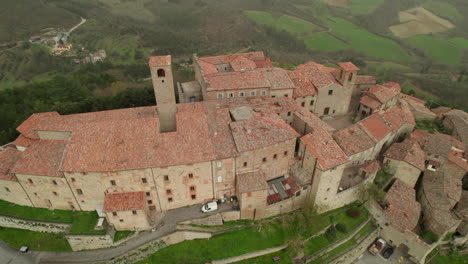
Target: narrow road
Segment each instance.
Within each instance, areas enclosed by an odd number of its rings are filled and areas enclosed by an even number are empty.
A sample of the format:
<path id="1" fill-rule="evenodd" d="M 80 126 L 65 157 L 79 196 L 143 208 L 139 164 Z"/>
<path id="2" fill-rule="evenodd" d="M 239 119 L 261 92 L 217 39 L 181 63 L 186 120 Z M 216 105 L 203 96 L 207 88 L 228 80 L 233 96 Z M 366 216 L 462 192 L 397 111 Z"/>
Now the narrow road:
<path id="1" fill-rule="evenodd" d="M 81 17 L 81 22 L 79 23 L 73 27 L 67 32 L 65 33 L 68 35 L 69 35 L 75 30 L 87 21 L 85 18 Z"/>
<path id="2" fill-rule="evenodd" d="M 11 248 L 2 241 L 0 241 L 0 264 L 32 264 L 37 263 L 34 256 L 32 254 L 28 253 L 20 253 L 19 250 Z"/>
<path id="3" fill-rule="evenodd" d="M 112 260 L 123 255 L 132 250 L 140 247 L 150 242 L 175 231 L 178 222 L 184 221 L 231 210 L 232 210 L 232 204 L 228 203 L 220 204 L 219 210 L 206 214 L 201 212 L 201 205 L 196 205 L 189 207 L 172 210 L 167 212 L 163 220 L 165 224 L 160 228 L 154 232 L 148 231 L 142 233 L 133 239 L 127 241 L 116 247 L 103 249 L 85 251 L 75 252 L 32 252 L 31 254 L 35 256 L 40 263 L 61 263 L 65 264 L 76 263 L 89 263 Z"/>

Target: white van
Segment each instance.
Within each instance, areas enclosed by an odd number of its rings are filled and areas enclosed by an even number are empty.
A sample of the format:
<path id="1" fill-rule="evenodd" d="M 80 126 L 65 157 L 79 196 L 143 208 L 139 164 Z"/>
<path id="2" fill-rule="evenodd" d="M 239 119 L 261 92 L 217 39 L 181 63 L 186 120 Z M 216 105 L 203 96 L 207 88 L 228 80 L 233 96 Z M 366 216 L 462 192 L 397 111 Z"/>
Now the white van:
<path id="1" fill-rule="evenodd" d="M 207 203 L 202 206 L 201 211 L 204 213 L 213 212 L 211 211 L 216 211 L 218 209 L 218 205 L 216 201 L 212 201 Z"/>

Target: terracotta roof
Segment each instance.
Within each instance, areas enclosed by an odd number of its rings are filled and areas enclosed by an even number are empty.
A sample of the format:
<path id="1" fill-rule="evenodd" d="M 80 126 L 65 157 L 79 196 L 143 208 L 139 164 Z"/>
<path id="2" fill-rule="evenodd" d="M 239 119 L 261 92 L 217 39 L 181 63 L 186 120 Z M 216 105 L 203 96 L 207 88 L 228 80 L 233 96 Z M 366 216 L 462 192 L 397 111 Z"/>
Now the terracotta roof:
<path id="1" fill-rule="evenodd" d="M 391 108 L 381 115 L 387 126 L 394 134 L 397 131 L 406 123 L 414 125 L 415 123 L 414 119 L 411 113 L 412 112 L 404 111 L 399 107 L 393 107 Z"/>
<path id="2" fill-rule="evenodd" d="M 444 136 L 444 134 L 432 134 L 425 131 L 420 130 L 416 130 L 411 133 L 411 138 L 417 141 L 421 147 L 427 154 L 432 155 L 436 155 L 442 158 L 447 159 L 450 153 L 452 147 L 452 143 L 449 136 Z"/>
<path id="3" fill-rule="evenodd" d="M 211 65 L 227 64 L 239 57 L 244 57 L 250 60 L 265 60 L 265 56 L 263 52 L 259 51 L 260 52 L 253 52 L 236 54 L 224 55 L 217 56 L 205 57 L 199 58 L 199 61 L 202 61 L 206 63 L 213 64 Z"/>
<path id="4" fill-rule="evenodd" d="M 144 209 L 146 201 L 144 192 L 142 191 L 140 192 L 114 193 L 107 193 L 105 196 L 103 212 L 113 212 L 122 211 L 139 210 Z"/>
<path id="5" fill-rule="evenodd" d="M 379 141 L 383 139 L 386 135 L 390 133 L 390 132 L 381 116 L 377 114 L 374 114 L 367 118 L 360 121 L 359 123 L 364 130 L 377 141 Z"/>
<path id="6" fill-rule="evenodd" d="M 355 83 L 358 84 L 376 84 L 376 78 L 373 76 L 362 75 L 358 75 L 356 78 Z"/>
<path id="7" fill-rule="evenodd" d="M 417 98 L 413 96 L 402 93 L 400 93 L 400 99 L 404 99 L 411 102 L 415 102 L 420 104 L 425 105 L 427 102 L 421 99 Z"/>
<path id="8" fill-rule="evenodd" d="M 312 113 L 306 109 L 304 108 L 294 112 L 294 115 L 298 117 L 298 118 L 306 123 L 309 128 L 318 129 L 320 129 L 329 133 L 332 133 L 337 130 L 331 126 L 327 123 L 320 119 L 316 114 Z"/>
<path id="9" fill-rule="evenodd" d="M 33 140 L 26 137 L 22 135 L 20 135 L 13 143 L 15 146 L 28 147 L 31 143 Z"/>
<path id="10" fill-rule="evenodd" d="M 362 165 L 362 169 L 366 172 L 370 174 L 373 174 L 377 172 L 381 167 L 380 163 L 378 161 L 374 160 L 370 161 L 368 161 Z"/>
<path id="11" fill-rule="evenodd" d="M 332 73 L 335 72 L 335 69 L 327 67 L 323 65 L 313 62 L 308 62 L 297 67 L 295 71 L 303 72 L 301 76 L 306 76 L 316 89 L 321 89 L 331 84 L 341 85 L 336 79 Z"/>
<path id="12" fill-rule="evenodd" d="M 63 177 L 63 174 L 59 171 L 65 149 L 66 141 L 50 140 L 38 140 L 33 143 L 23 152 L 13 168 L 11 172 L 18 174 L 27 174 L 45 176 Z"/>
<path id="13" fill-rule="evenodd" d="M 346 71 L 357 71 L 360 69 L 351 62 L 341 62 L 337 64 L 341 67 L 339 68 L 341 68 Z"/>
<path id="14" fill-rule="evenodd" d="M 288 72 L 288 74 L 293 83 L 295 88 L 293 92 L 293 98 L 296 98 L 306 96 L 313 96 L 317 94 L 317 91 L 311 80 L 309 79 L 307 74 L 303 71 L 302 71 L 294 70 L 296 71 L 292 71 Z"/>
<path id="15" fill-rule="evenodd" d="M 14 148 L 7 147 L 4 151 L 0 151 L 0 179 L 3 180 L 17 181 L 17 179 L 13 173 L 11 171 L 13 167 L 19 158 L 21 154 L 20 151 L 19 151 Z"/>
<path id="16" fill-rule="evenodd" d="M 404 161 L 412 165 L 421 171 L 425 171 L 425 154 L 418 143 L 416 141 L 407 139 L 403 142 L 394 144 L 388 149 L 384 155 L 385 157 L 396 160 Z"/>
<path id="17" fill-rule="evenodd" d="M 171 55 L 167 55 L 165 56 L 151 56 L 149 59 L 149 65 L 150 67 L 157 66 L 167 66 L 171 65 Z"/>
<path id="18" fill-rule="evenodd" d="M 354 124 L 354 125 L 334 133 L 333 136 L 336 141 L 347 155 L 350 156 L 357 153 L 362 152 L 373 147 L 375 143 L 374 139 L 369 136 L 361 127 L 359 124 Z"/>
<path id="19" fill-rule="evenodd" d="M 382 104 L 381 102 L 380 102 L 376 99 L 366 94 L 365 94 L 361 97 L 360 101 L 360 105 L 361 104 L 369 108 L 374 110 L 379 108 Z"/>
<path id="20" fill-rule="evenodd" d="M 244 72 L 225 72 L 213 75 L 206 76 L 206 79 L 210 86 L 207 90 L 222 90 L 237 89 L 260 88 L 267 88 L 271 86 L 271 85 L 264 71 L 248 71 Z"/>
<path id="21" fill-rule="evenodd" d="M 285 191 L 289 197 L 291 197 L 295 195 L 297 191 L 301 190 L 301 187 L 296 183 L 292 177 L 289 177 L 282 181 L 281 182 Z"/>
<path id="22" fill-rule="evenodd" d="M 289 140 L 293 140 L 300 136 L 297 132 L 293 129 L 282 119 L 278 115 L 274 114 L 269 115 L 265 114 L 266 115 L 259 115 L 255 116 L 250 119 L 233 122 L 230 125 L 233 137 L 238 151 L 241 152 L 257 149 Z"/>
<path id="23" fill-rule="evenodd" d="M 432 112 L 436 114 L 437 118 L 442 119 L 444 114 L 450 111 L 451 110 L 453 109 L 449 107 L 439 107 L 437 108 L 431 109 Z"/>
<path id="24" fill-rule="evenodd" d="M 302 140 L 306 146 L 306 150 L 310 152 L 317 160 L 318 164 L 322 171 L 328 170 L 338 166 L 347 162 L 348 161 L 348 157 L 333 139 L 329 133 L 321 129 L 313 129 L 312 132 L 301 138 L 301 142 Z"/>
<path id="25" fill-rule="evenodd" d="M 244 70 L 245 71 L 249 71 L 255 69 L 257 66 L 254 61 L 243 56 L 238 56 L 230 62 L 230 64 L 233 70 L 236 71 L 240 71 Z"/>
<path id="26" fill-rule="evenodd" d="M 456 178 L 452 176 L 448 173 L 444 173 L 441 169 L 435 172 L 431 171 L 425 171 L 422 182 L 422 186 L 424 193 L 430 204 L 432 208 L 437 208 L 445 210 L 451 210 L 460 199 L 462 192 L 462 184 L 461 180 Z"/>
<path id="27" fill-rule="evenodd" d="M 265 190 L 269 188 L 269 186 L 266 181 L 266 179 L 264 173 L 258 170 L 257 171 L 253 171 L 244 173 L 240 173 L 236 175 L 236 186 L 237 192 L 241 193 L 252 192 L 261 190 Z"/>
<path id="28" fill-rule="evenodd" d="M 280 68 L 273 68 L 269 69 L 263 70 L 265 73 L 268 80 L 269 80 L 271 89 L 291 89 L 295 87 L 294 83 L 291 80 L 288 74 L 288 71 L 285 70 Z"/>
<path id="29" fill-rule="evenodd" d="M 267 198 L 267 203 L 270 204 L 281 201 L 282 199 L 280 194 L 278 193 L 273 193 L 275 194 L 268 195 Z"/>
<path id="30" fill-rule="evenodd" d="M 386 195 L 385 199 L 388 205 L 384 213 L 385 217 L 389 220 L 394 227 L 403 232 L 407 230 L 412 231 L 417 225 L 420 217 L 421 211 L 421 207 L 420 203 L 416 201 L 416 195 L 415 190 L 398 179 L 397 179 L 392 186 Z"/>
<path id="31" fill-rule="evenodd" d="M 384 85 L 376 85 L 369 88 L 363 91 L 364 94 L 368 94 L 374 96 L 379 102 L 384 103 L 385 103 L 390 100 L 396 96 L 400 93 L 401 89 L 399 85 L 395 83 L 388 83 Z"/>

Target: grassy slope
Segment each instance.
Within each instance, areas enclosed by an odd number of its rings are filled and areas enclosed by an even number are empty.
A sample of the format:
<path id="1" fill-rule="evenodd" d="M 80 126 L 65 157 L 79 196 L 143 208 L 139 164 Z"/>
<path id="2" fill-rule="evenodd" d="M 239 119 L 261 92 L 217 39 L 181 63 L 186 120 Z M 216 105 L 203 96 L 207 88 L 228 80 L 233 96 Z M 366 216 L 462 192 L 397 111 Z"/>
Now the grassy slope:
<path id="1" fill-rule="evenodd" d="M 22 246 L 27 246 L 33 250 L 60 251 L 72 251 L 70 246 L 65 238 L 63 234 L 46 233 L 40 232 L 35 232 L 26 230 L 11 228 L 6 228 L 0 227 L 0 240 L 4 241 L 11 246 L 15 248 L 19 248 Z"/>
<path id="2" fill-rule="evenodd" d="M 466 255 L 459 255 L 458 253 L 454 253 L 453 255 L 448 256 L 444 256 L 439 254 L 434 257 L 429 263 L 430 264 L 466 264 L 468 260 L 468 256 Z"/>
<path id="3" fill-rule="evenodd" d="M 244 11 L 245 14 L 257 24 L 271 26 L 279 30 L 283 30 L 288 32 L 292 34 L 299 35 L 310 33 L 314 31 L 317 27 L 313 24 L 307 21 L 292 16 L 284 15 L 278 18 L 274 18 L 270 13 L 261 11 Z"/>
<path id="4" fill-rule="evenodd" d="M 350 49 L 348 45 L 325 32 L 321 33 L 317 33 L 304 39 L 304 42 L 307 48 L 314 51 L 326 51 L 324 52 L 333 51 L 345 50 Z"/>
<path id="5" fill-rule="evenodd" d="M 455 66 L 460 64 L 461 58 L 468 47 L 468 40 L 462 38 L 444 39 L 431 36 L 421 35 L 419 36 L 415 36 L 407 39 L 410 44 L 414 47 L 424 52 L 426 56 L 438 62 L 443 64 Z"/>
<path id="6" fill-rule="evenodd" d="M 384 0 L 349 0 L 349 8 L 352 14 L 357 15 L 363 15 L 368 14 L 374 11 L 376 8 L 384 3 Z"/>
<path id="7" fill-rule="evenodd" d="M 433 13 L 444 18 L 451 20 L 455 22 L 459 21 L 463 19 L 463 16 L 458 9 L 454 6 L 448 3 L 441 1 L 431 1 L 424 2 L 422 6 Z"/>

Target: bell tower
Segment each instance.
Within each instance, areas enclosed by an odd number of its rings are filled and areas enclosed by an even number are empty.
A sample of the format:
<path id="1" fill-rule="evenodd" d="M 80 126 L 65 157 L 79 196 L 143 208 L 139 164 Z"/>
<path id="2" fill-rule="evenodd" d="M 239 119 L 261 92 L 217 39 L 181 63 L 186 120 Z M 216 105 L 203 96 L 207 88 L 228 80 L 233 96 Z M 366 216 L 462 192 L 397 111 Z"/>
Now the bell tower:
<path id="1" fill-rule="evenodd" d="M 162 133 L 176 131 L 176 117 L 177 109 L 175 97 L 174 84 L 171 63 L 171 55 L 165 56 L 153 56 L 149 58 L 149 65 L 151 72 L 153 87 L 156 99 L 159 122 L 159 132 Z"/>

